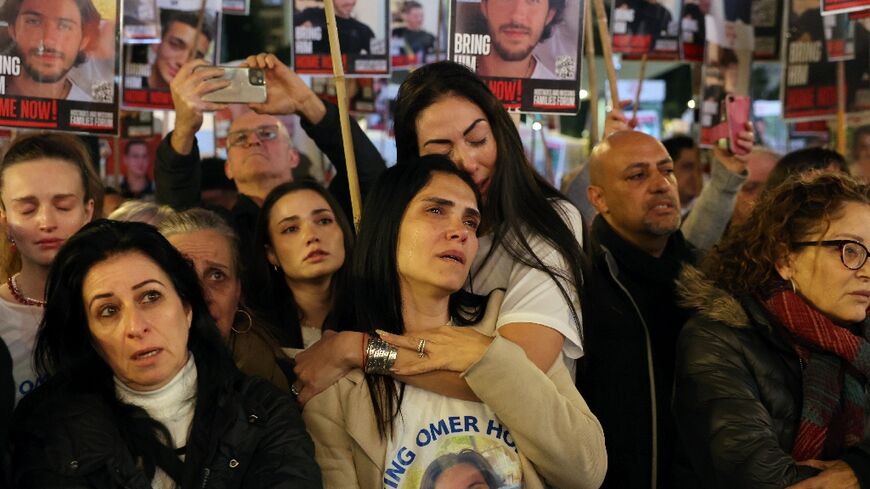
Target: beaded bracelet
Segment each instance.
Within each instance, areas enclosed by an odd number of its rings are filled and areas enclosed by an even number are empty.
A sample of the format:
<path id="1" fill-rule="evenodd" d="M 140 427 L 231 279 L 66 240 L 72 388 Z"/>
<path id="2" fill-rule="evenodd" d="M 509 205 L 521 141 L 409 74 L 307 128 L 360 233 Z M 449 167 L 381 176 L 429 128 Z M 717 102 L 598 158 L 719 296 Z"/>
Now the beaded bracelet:
<path id="1" fill-rule="evenodd" d="M 368 374 L 385 375 L 389 375 L 390 371 L 396 360 L 398 349 L 375 335 L 370 335 L 366 346 L 365 357 L 365 366 L 364 371 Z"/>

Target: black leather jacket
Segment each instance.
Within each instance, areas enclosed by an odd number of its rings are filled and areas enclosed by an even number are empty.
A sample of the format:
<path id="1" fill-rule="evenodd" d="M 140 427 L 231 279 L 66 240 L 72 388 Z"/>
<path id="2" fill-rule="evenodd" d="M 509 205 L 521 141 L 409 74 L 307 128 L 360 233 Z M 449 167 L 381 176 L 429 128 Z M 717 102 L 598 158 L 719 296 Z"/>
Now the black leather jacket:
<path id="1" fill-rule="evenodd" d="M 678 283 L 685 304 L 699 311 L 684 327 L 678 340 L 673 410 L 680 437 L 697 481 L 690 487 L 781 489 L 817 474 L 816 469 L 796 464 L 790 454 L 800 421 L 802 400 L 802 376 L 800 360 L 783 334 L 783 327 L 773 321 L 759 302 L 748 298 L 738 300 L 717 288 L 695 268 L 685 268 Z M 861 488 L 870 488 L 870 439 L 851 448 L 840 457 L 856 472 Z"/>
<path id="2" fill-rule="evenodd" d="M 313 444 L 307 433 L 295 402 L 263 379 L 239 375 L 218 392 L 211 402 L 197 402 L 193 425 L 185 454 L 181 488 L 322 488 L 319 468 L 313 458 Z M 111 409 L 96 393 L 82 393 L 63 378 L 53 378 L 22 401 L 15 414 L 12 433 L 13 449 L 13 488 L 107 488 L 150 489 L 150 482 L 123 441 Z"/>

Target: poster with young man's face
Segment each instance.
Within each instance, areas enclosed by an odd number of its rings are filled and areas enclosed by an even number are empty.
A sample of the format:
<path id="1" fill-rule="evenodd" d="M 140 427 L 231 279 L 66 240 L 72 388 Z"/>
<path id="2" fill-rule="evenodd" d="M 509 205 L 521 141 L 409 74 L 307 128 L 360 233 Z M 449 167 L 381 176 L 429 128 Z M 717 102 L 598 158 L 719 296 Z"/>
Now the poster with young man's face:
<path id="1" fill-rule="evenodd" d="M 93 133 L 117 133 L 118 88 L 115 82 L 118 72 L 116 57 L 120 7 L 117 0 L 0 0 L 0 19 L 8 25 L 0 30 L 0 126 L 46 129 Z"/>
<path id="2" fill-rule="evenodd" d="M 335 25 L 345 74 L 352 76 L 388 75 L 390 58 L 388 25 L 389 19 L 389 9 L 388 0 L 334 0 Z M 294 0 L 295 11 L 293 19 L 294 53 L 294 68 L 297 73 L 317 75 L 333 75 L 324 3 L 319 0 Z"/>
<path id="3" fill-rule="evenodd" d="M 786 4 L 788 34 L 785 39 L 785 64 L 783 70 L 783 116 L 789 120 L 814 120 L 835 118 L 837 111 L 837 59 L 853 58 L 845 62 L 846 111 L 850 116 L 870 113 L 870 42 L 868 22 L 849 20 L 852 24 L 845 27 L 853 29 L 852 36 L 843 36 L 834 32 L 833 25 L 828 33 L 831 40 L 826 46 L 825 25 L 821 13 L 819 0 L 792 0 Z M 846 45 L 852 37 L 853 46 Z"/>
<path id="4" fill-rule="evenodd" d="M 678 59 L 680 51 L 679 39 L 681 0 L 615 0 L 611 18 L 611 26 L 613 46 L 613 52 L 624 54 L 627 59 L 637 59 L 646 54 L 648 59 L 661 60 L 669 60 Z"/>
<path id="5" fill-rule="evenodd" d="M 717 144 L 719 140 L 728 137 L 727 130 L 724 134 L 717 131 L 725 121 L 725 100 L 728 95 L 748 96 L 754 46 L 754 28 L 749 22 L 751 18 L 751 5 L 747 2 L 733 2 L 733 0 L 713 0 L 705 17 L 705 30 L 706 42 L 704 63 L 702 67 L 702 88 L 700 108 L 701 129 L 700 138 L 700 146 L 707 147 Z"/>
<path id="6" fill-rule="evenodd" d="M 450 22 L 448 55 L 451 60 L 467 66 L 485 80 L 491 90 L 507 109 L 541 113 L 576 113 L 579 102 L 578 93 L 582 50 L 584 5 L 582 0 L 452 0 Z"/>
<path id="7" fill-rule="evenodd" d="M 397 70 L 405 70 L 446 58 L 446 38 L 439 28 L 439 20 L 442 16 L 446 17 L 446 11 L 442 11 L 439 6 L 441 2 L 437 0 L 391 0 L 391 39 L 390 44 L 392 69 Z"/>
<path id="8" fill-rule="evenodd" d="M 158 0 L 161 30 L 158 42 L 147 44 L 124 44 L 123 71 L 124 90 L 122 103 L 125 108 L 138 109 L 173 109 L 169 86 L 182 65 L 193 58 L 203 58 L 214 64 L 217 58 L 216 51 L 221 0 L 207 0 L 205 11 L 200 15 L 200 0 Z"/>

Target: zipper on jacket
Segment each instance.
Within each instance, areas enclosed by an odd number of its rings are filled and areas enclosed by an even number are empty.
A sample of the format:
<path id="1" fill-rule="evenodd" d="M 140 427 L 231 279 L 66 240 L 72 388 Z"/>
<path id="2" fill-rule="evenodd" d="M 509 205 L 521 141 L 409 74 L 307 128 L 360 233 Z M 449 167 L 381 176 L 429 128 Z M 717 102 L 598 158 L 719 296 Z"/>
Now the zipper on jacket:
<path id="1" fill-rule="evenodd" d="M 210 468 L 207 467 L 203 469 L 202 483 L 201 481 L 200 488 L 202 489 L 206 488 L 209 479 L 210 473 Z"/>
<path id="2" fill-rule="evenodd" d="M 653 361 L 652 359 L 651 340 L 647 324 L 642 314 L 633 297 L 627 289 L 619 280 L 616 275 L 615 270 L 617 267 L 613 260 L 611 252 L 605 246 L 601 245 L 601 247 L 605 252 L 605 260 L 611 277 L 628 298 L 634 308 L 643 327 L 647 357 L 648 371 L 650 389 L 652 432 L 652 436 L 651 483 L 651 489 L 657 489 L 657 412 L 656 393 Z"/>

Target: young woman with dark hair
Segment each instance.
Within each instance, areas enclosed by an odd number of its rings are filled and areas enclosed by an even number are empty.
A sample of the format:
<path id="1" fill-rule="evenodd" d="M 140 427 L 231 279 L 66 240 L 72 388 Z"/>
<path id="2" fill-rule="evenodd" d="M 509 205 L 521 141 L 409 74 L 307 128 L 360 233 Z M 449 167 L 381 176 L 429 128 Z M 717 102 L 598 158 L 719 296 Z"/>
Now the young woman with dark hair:
<path id="1" fill-rule="evenodd" d="M 100 220 L 86 226 L 61 248 L 48 276 L 46 306 L 34 354 L 38 372 L 48 380 L 20 403 L 13 422 L 12 441 L 13 486 L 33 488 L 66 487 L 110 487 L 149 488 L 204 487 L 213 483 L 225 487 L 321 487 L 319 470 L 312 459 L 313 447 L 292 399 L 261 379 L 243 376 L 235 367 L 206 306 L 194 268 L 154 227 L 141 223 Z"/>
<path id="2" fill-rule="evenodd" d="M 471 450 L 492 461 L 498 461 L 498 480 L 530 489 L 547 487 L 574 488 L 598 488 L 607 468 L 602 428 L 575 388 L 564 362 L 555 361 L 545 374 L 528 358 L 522 347 L 494 331 L 503 291 L 495 291 L 487 298 L 462 289 L 478 249 L 481 198 L 471 178 L 442 155 L 429 155 L 386 170 L 368 195 L 351 266 L 351 282 L 336 303 L 335 320 L 340 327 L 352 329 L 365 337 L 366 373 L 356 368 L 306 405 L 303 415 L 313 437 L 326 488 L 416 487 L 428 465 L 446 452 Z M 403 382 L 408 371 L 430 371 L 435 368 L 462 376 L 479 402 L 471 402 L 443 395 Z M 400 365 L 388 342 L 400 342 L 401 334 L 412 340 L 415 361 Z M 534 392 L 534 396 L 517 403 L 523 392 Z"/>
<path id="3" fill-rule="evenodd" d="M 283 336 L 284 346 L 300 349 L 310 346 L 321 338 L 324 323 L 332 309 L 334 292 L 339 287 L 344 275 L 344 265 L 349 262 L 354 240 L 353 229 L 335 198 L 322 186 L 311 179 L 281 184 L 271 191 L 264 201 L 257 223 L 254 250 L 262 250 L 266 258 L 256 276 L 261 277 L 259 287 L 265 292 L 259 303 L 260 307 L 271 311 L 275 317 L 275 322 Z"/>
<path id="4" fill-rule="evenodd" d="M 0 335 L 9 347 L 12 356 L 17 401 L 34 389 L 40 382 L 33 369 L 31 358 L 39 321 L 42 316 L 45 300 L 44 289 L 49 268 L 61 245 L 93 217 L 96 199 L 102 199 L 100 190 L 92 184 L 97 178 L 87 150 L 78 138 L 69 135 L 44 133 L 24 135 L 13 140 L 0 162 L 0 219 L 7 231 L 7 238 L 21 258 L 21 271 L 10 276 L 0 288 Z"/>
<path id="5" fill-rule="evenodd" d="M 574 360 L 582 355 L 580 299 L 583 228 L 579 211 L 534 171 L 526 159 L 519 135 L 509 116 L 497 99 L 474 73 L 456 63 L 440 62 L 425 66 L 413 72 L 401 86 L 397 101 L 395 125 L 399 162 L 427 154 L 443 154 L 470 176 L 483 195 L 481 249 L 474 261 L 468 289 L 479 294 L 487 294 L 497 288 L 506 289 L 506 296 L 498 322 L 499 334 L 519 344 L 536 366 L 545 371 L 562 358 L 573 371 Z M 298 389 L 302 403 L 330 385 L 349 369 L 362 366 L 360 335 L 343 333 L 325 339 L 297 357 Z M 271 84 L 268 104 L 254 106 L 255 110 L 280 112 L 292 109 L 286 104 L 296 76 L 274 56 L 263 54 L 247 58 L 248 65 L 264 68 Z M 464 381 L 455 374 L 436 372 L 405 381 L 443 394 L 469 399 L 476 398 Z M 399 358 L 414 356 L 416 352 L 400 349 Z"/>

